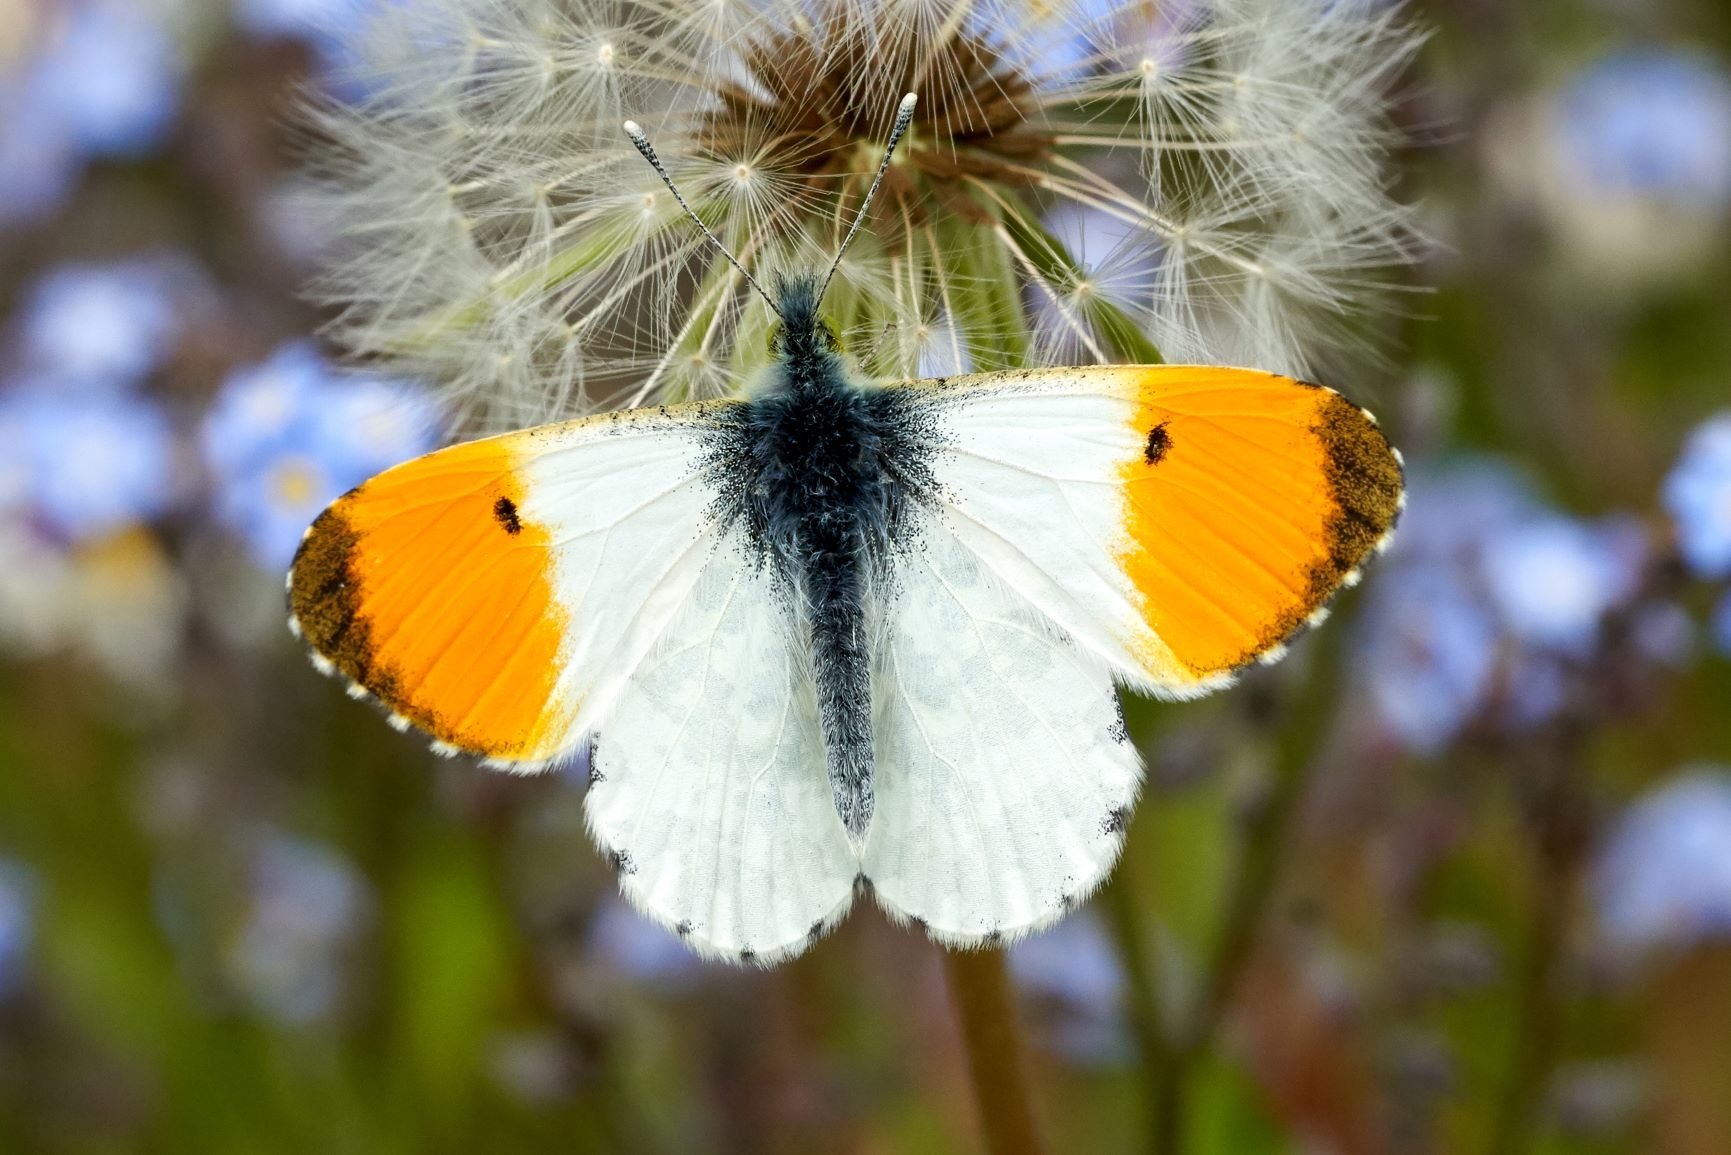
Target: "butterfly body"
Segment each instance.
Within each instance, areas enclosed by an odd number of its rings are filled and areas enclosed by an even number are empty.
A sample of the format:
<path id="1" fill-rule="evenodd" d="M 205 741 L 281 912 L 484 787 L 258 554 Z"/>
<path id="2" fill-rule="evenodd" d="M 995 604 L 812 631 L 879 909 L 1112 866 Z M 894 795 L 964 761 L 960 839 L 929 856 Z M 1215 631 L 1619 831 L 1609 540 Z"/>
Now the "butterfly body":
<path id="1" fill-rule="evenodd" d="M 716 471 L 730 480 L 716 503 L 716 518 L 724 525 L 737 524 L 758 564 L 774 574 L 791 633 L 806 644 L 818 696 L 828 772 L 837 812 L 852 839 L 863 840 L 873 812 L 870 645 L 873 601 L 889 577 L 891 552 L 909 538 L 931 440 L 920 433 L 918 413 L 892 390 L 863 388 L 852 379 L 817 311 L 816 280 L 803 277 L 784 284 L 779 293 L 783 323 L 766 388 L 729 414 L 713 450 Z"/>

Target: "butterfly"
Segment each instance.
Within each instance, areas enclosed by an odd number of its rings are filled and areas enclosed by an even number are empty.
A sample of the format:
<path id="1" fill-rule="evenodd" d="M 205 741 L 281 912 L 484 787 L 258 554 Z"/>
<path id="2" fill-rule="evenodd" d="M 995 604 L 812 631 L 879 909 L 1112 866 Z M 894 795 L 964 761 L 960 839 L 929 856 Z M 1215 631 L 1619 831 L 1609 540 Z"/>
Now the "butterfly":
<path id="1" fill-rule="evenodd" d="M 771 295 L 733 261 L 781 319 L 766 387 L 752 397 L 617 411 L 451 446 L 383 472 L 335 501 L 309 528 L 288 577 L 291 624 L 319 665 L 451 754 L 526 773 L 589 753 L 586 821 L 631 903 L 709 956 L 765 965 L 799 954 L 841 920 L 859 895 L 950 946 L 995 944 L 1052 924 L 1102 883 L 1118 855 L 1143 772 L 1114 688 L 1186 699 L 1226 686 L 1248 664 L 1271 661 L 1388 540 L 1404 500 L 1401 461 L 1369 414 L 1333 391 L 1253 369 L 1162 365 L 1031 369 L 875 385 L 854 377 L 819 311 L 827 278 L 790 277 Z M 701 229 L 639 128 L 626 130 Z M 883 166 L 912 116 L 912 96 L 900 107 Z"/>

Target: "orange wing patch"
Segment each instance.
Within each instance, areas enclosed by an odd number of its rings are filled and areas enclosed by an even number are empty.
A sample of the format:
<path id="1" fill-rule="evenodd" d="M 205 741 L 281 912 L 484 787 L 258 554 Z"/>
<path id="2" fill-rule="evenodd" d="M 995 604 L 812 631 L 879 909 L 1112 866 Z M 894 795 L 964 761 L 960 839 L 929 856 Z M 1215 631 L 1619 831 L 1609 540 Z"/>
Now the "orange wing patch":
<path id="1" fill-rule="evenodd" d="M 568 720 L 553 698 L 566 616 L 552 594 L 548 534 L 519 516 L 523 498 L 514 453 L 505 437 L 454 446 L 384 472 L 338 500 L 315 521 L 297 554 L 290 575 L 290 608 L 294 626 L 323 659 L 394 712 L 450 746 L 499 758 L 530 761 L 551 756 Z"/>
<path id="2" fill-rule="evenodd" d="M 1368 414 L 1330 390 L 1267 374 L 1235 369 L 1153 368 L 1138 384 L 1133 422 L 1143 453 L 1120 470 L 1128 494 L 1126 571 L 1143 599 L 1145 618 L 1181 668 L 1198 681 L 1226 673 L 1275 648 L 1316 614 L 1338 588 L 1355 580 L 1358 565 L 1388 536 L 1403 502 L 1400 460 Z"/>

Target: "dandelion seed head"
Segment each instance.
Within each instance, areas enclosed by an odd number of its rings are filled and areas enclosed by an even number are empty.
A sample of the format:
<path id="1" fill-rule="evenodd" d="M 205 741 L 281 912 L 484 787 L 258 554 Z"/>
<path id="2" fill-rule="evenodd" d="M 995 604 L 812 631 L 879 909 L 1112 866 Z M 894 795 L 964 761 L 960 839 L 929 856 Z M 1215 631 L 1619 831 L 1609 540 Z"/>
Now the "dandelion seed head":
<path id="1" fill-rule="evenodd" d="M 867 371 L 883 377 L 1160 356 L 1304 372 L 1327 350 L 1352 345 L 1351 319 L 1377 305 L 1376 285 L 1413 256 L 1406 210 L 1387 193 L 1388 101 L 1417 41 L 1399 10 L 1305 0 L 1056 1 L 955 4 L 926 0 L 434 0 L 384 7 L 354 52 L 364 97 L 313 112 L 331 146 L 314 173 L 343 232 L 317 289 L 338 310 L 332 333 L 353 355 L 441 385 L 447 407 L 481 431 L 561 418 L 600 408 L 746 391 L 767 358 L 768 311 L 685 217 L 620 129 L 637 120 L 694 209 L 758 279 L 827 265 L 874 175 L 900 96 L 918 94 L 913 123 L 826 297 L 825 310 Z"/>

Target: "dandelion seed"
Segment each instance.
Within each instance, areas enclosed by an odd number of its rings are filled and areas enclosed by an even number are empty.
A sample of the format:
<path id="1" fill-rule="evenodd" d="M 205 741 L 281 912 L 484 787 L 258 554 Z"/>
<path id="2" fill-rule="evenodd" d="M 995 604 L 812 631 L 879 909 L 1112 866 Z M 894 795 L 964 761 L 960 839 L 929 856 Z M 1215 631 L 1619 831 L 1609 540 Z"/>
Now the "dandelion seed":
<path id="1" fill-rule="evenodd" d="M 1411 257 L 1405 211 L 1385 189 L 1389 92 L 1417 42 L 1398 10 L 1311 0 L 1200 0 L 1182 5 L 831 0 L 614 4 L 599 0 L 436 0 L 384 8 L 358 48 L 363 98 L 315 113 L 334 145 L 318 173 L 345 237 L 318 288 L 340 311 L 333 335 L 354 354 L 442 385 L 452 409 L 484 430 L 554 419 L 594 408 L 733 393 L 764 363 L 768 316 L 680 213 L 618 129 L 627 116 L 642 122 L 699 213 L 758 277 L 824 263 L 870 177 L 898 96 L 920 95 L 914 128 L 826 302 L 850 343 L 884 376 L 912 376 L 933 360 L 982 370 L 1062 360 L 1211 360 L 1301 373 L 1347 337 L 1342 321 L 1377 305 L 1371 283 Z M 1113 223 L 1118 238 L 1086 275 L 1060 224 L 1077 213 Z"/>

